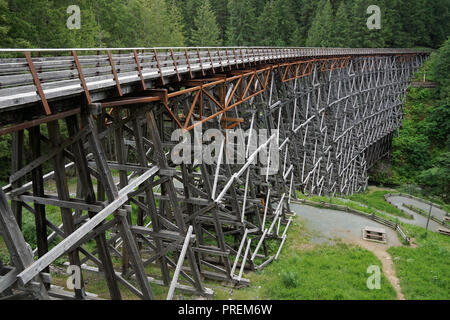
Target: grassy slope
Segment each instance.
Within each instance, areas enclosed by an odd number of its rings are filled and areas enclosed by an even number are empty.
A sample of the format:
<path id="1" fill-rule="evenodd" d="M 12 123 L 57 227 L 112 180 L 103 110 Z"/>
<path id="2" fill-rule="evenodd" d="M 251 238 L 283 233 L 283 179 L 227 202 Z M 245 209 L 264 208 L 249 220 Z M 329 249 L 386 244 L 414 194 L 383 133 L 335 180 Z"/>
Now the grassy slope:
<path id="1" fill-rule="evenodd" d="M 402 291 L 407 299 L 450 299 L 450 270 L 448 263 L 450 260 L 450 242 L 448 236 L 432 232 L 425 233 L 424 228 L 408 225 L 406 228 L 410 235 L 414 237 L 417 247 L 392 247 L 387 250 L 392 256 L 397 274 L 401 282 Z"/>
<path id="2" fill-rule="evenodd" d="M 410 218 L 410 216 L 405 214 L 400 210 L 388 202 L 384 200 L 384 195 L 390 193 L 390 191 L 384 190 L 370 190 L 369 192 L 356 194 L 349 196 L 348 199 L 361 203 L 365 205 L 369 208 L 374 208 L 374 209 L 390 213 L 394 215 L 406 218 Z"/>

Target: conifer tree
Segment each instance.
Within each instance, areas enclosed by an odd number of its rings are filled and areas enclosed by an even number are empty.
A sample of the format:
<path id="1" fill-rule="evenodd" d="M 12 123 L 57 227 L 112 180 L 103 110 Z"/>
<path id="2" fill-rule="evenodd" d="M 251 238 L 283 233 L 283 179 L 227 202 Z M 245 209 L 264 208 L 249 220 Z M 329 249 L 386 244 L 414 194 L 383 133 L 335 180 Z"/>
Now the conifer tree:
<path id="1" fill-rule="evenodd" d="M 291 8 L 296 20 L 296 28 L 294 32 L 291 37 L 291 45 L 296 46 L 305 46 L 308 35 L 308 32 L 311 27 L 317 9 L 317 5 L 319 1 L 301 0 L 292 1 Z"/>
<path id="2" fill-rule="evenodd" d="M 442 99 L 447 108 L 450 106 L 450 79 L 449 75 L 450 71 L 450 36 L 442 47 L 434 54 L 430 68 L 430 75 L 433 80 L 440 83 L 440 87 L 439 90 L 441 94 Z M 446 125 L 450 127 L 450 123 Z M 447 124 L 449 121 L 447 117 Z M 447 133 L 449 132 L 447 129 Z"/>
<path id="3" fill-rule="evenodd" d="M 288 0 L 274 0 L 273 5 L 276 13 L 277 21 L 277 30 L 279 39 L 278 43 L 282 46 L 290 45 L 289 44 L 292 38 L 293 33 L 297 30 L 297 23 L 295 15 L 293 9 L 293 2 L 296 1 Z"/>
<path id="4" fill-rule="evenodd" d="M 220 30 L 220 39 L 224 39 L 226 38 L 226 34 L 227 28 L 229 21 L 229 13 L 228 9 L 229 5 L 228 4 L 229 0 L 210 0 L 211 6 L 216 15 L 216 18 L 218 26 Z M 255 12 L 257 12 L 256 9 Z"/>
<path id="5" fill-rule="evenodd" d="M 311 28 L 308 33 L 308 37 L 306 42 L 306 46 L 311 47 L 326 47 L 331 46 L 333 39 L 333 35 L 334 21 L 333 12 L 331 4 L 329 0 L 322 0 L 319 5 L 319 9 L 313 21 Z"/>
<path id="6" fill-rule="evenodd" d="M 204 0 L 178 0 L 178 5 L 181 9 L 183 17 L 184 24 L 187 28 L 186 29 L 186 35 L 188 39 L 191 39 L 191 33 L 192 29 L 191 26 L 193 25 L 194 21 L 196 15 L 198 10 L 203 3 Z"/>
<path id="7" fill-rule="evenodd" d="M 141 41 L 137 41 L 140 37 L 141 31 L 139 25 L 143 23 L 142 18 L 142 3 L 138 0 L 131 0 L 126 4 L 120 0 L 96 0 L 94 5 L 95 13 L 95 19 L 100 28 L 98 31 L 98 38 L 99 46 L 116 47 L 126 47 L 139 46 L 143 45 Z"/>
<path id="8" fill-rule="evenodd" d="M 439 48 L 447 39 L 450 34 L 450 0 L 446 0 L 438 1 L 427 0 L 426 9 L 425 13 L 423 17 L 428 20 L 425 24 L 430 35 L 431 44 L 433 48 Z"/>
<path id="9" fill-rule="evenodd" d="M 331 42 L 332 46 L 337 47 L 350 47 L 350 38 L 352 34 L 351 26 L 349 21 L 350 19 L 350 9 L 351 9 L 349 5 L 350 1 L 346 0 L 342 0 L 337 10 L 336 15 L 334 21 L 335 21 L 334 26 L 333 38 Z"/>
<path id="10" fill-rule="evenodd" d="M 169 22 L 168 19 L 167 9 L 165 0 L 140 0 L 143 1 L 143 11 L 144 19 L 143 30 L 139 37 L 145 40 L 144 41 L 143 45 L 148 47 L 161 46 L 168 46 L 170 43 L 170 30 L 168 27 Z"/>
<path id="11" fill-rule="evenodd" d="M 184 33 L 184 28 L 182 14 L 175 1 L 169 3 L 168 17 L 170 37 L 170 46 L 176 46 L 180 47 L 186 45 L 186 41 Z"/>
<path id="12" fill-rule="evenodd" d="M 93 4 L 90 0 L 83 0 L 78 2 L 81 12 L 80 11 L 81 21 L 81 29 L 74 29 L 70 30 L 66 28 L 64 30 L 69 33 L 65 36 L 67 41 L 63 46 L 70 47 L 95 47 L 99 46 L 100 26 L 96 21 L 95 10 Z M 64 13 L 67 13 L 63 16 L 63 20 L 65 23 L 69 15 L 66 10 L 67 10 L 67 6 L 65 5 L 60 9 Z"/>
<path id="13" fill-rule="evenodd" d="M 277 29 L 278 25 L 277 24 L 277 18 L 276 14 L 275 9 L 271 2 L 267 2 L 262 13 L 258 18 L 258 24 L 259 28 L 257 32 L 258 44 L 264 46 L 271 46 L 284 45 L 280 43 L 280 38 Z"/>
<path id="14" fill-rule="evenodd" d="M 382 26 L 380 32 L 372 32 L 372 34 L 376 33 L 380 33 L 383 40 L 383 42 L 379 41 L 374 44 L 369 45 L 375 47 L 379 46 L 396 47 L 404 47 L 408 45 L 409 41 L 407 33 L 404 32 L 404 24 L 406 19 L 408 19 L 407 14 L 404 7 L 404 3 L 398 0 L 391 0 L 385 2 L 382 8 Z"/>
<path id="15" fill-rule="evenodd" d="M 227 38 L 227 45 L 232 46 L 249 46 L 255 43 L 256 18 L 254 9 L 253 5 L 253 1 L 249 0 L 229 0 L 228 5 L 229 16 L 229 20 L 226 34 Z"/>
<path id="16" fill-rule="evenodd" d="M 9 19 L 9 10 L 7 2 L 4 0 L 0 0 L 0 46 L 2 46 L 7 43 L 9 42 L 7 38 L 7 35 L 10 28 Z"/>
<path id="17" fill-rule="evenodd" d="M 299 26 L 297 26 L 297 27 L 292 35 L 289 44 L 290 42 L 290 46 L 296 47 L 300 47 L 304 46 L 304 36 Z"/>
<path id="18" fill-rule="evenodd" d="M 389 26 L 389 22 L 396 24 L 400 21 L 395 17 L 388 18 L 388 13 L 389 9 L 383 0 L 354 0 L 350 12 L 350 31 L 349 46 L 357 48 L 362 47 L 370 48 L 377 47 L 381 48 L 385 46 L 386 35 L 390 33 L 393 26 Z M 381 29 L 369 29 L 367 25 L 367 21 L 370 16 L 367 12 L 367 8 L 372 5 L 377 5 L 381 10 Z M 402 26 L 398 25 L 398 27 L 400 31 Z M 397 1 L 395 0 L 389 0 L 387 2 Z"/>
<path id="19" fill-rule="evenodd" d="M 208 0 L 203 0 L 203 4 L 199 7 L 194 20 L 194 26 L 191 31 L 191 36 L 190 41 L 191 45 L 196 46 L 219 46 L 221 42 L 219 38 L 220 31 L 217 25 L 216 18 L 214 13 Z"/>

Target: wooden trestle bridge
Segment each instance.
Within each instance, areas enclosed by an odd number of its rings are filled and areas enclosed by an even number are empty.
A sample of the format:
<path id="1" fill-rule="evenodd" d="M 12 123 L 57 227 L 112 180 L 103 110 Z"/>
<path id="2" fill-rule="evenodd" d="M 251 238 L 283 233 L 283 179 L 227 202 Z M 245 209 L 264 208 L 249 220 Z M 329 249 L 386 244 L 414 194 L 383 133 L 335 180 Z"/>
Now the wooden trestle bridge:
<path id="1" fill-rule="evenodd" d="M 157 48 L 26 50 L 0 50 L 0 135 L 12 135 L 11 150 L 12 160 L 9 183 L 0 190 L 0 232 L 9 256 L 0 261 L 0 299 L 46 299 L 50 298 L 89 299 L 82 279 L 72 292 L 53 286 L 50 274 L 58 257 L 67 257 L 67 264 L 101 274 L 107 283 L 111 299 L 122 299 L 120 284 L 139 298 L 154 299 L 152 287 L 161 285 L 169 288 L 168 299 L 173 298 L 176 289 L 210 297 L 214 292 L 204 286 L 202 279 L 208 278 L 235 283 L 247 283 L 244 272 L 260 269 L 279 257 L 293 218 L 288 204 L 298 191 L 310 194 L 337 195 L 362 191 L 367 185 L 367 170 L 390 150 L 391 140 L 403 117 L 402 106 L 411 77 L 428 56 L 429 52 L 405 49 L 256 48 Z M 200 123 L 202 129 L 267 129 L 270 143 L 276 142 L 276 150 L 266 143 L 252 153 L 246 151 L 243 163 L 226 163 L 222 144 L 214 163 L 173 164 L 170 154 L 177 142 L 171 141 L 171 133 L 178 128 L 184 128 L 191 136 Z M 253 159 L 259 154 L 270 150 L 279 152 L 279 171 L 269 174 Z M 34 223 L 31 236 L 21 232 L 25 219 Z M 60 211 L 56 218 L 48 212 L 55 207 Z M 76 182 L 76 191 L 70 190 L 69 179 Z M 248 150 L 249 136 L 241 141 Z"/>

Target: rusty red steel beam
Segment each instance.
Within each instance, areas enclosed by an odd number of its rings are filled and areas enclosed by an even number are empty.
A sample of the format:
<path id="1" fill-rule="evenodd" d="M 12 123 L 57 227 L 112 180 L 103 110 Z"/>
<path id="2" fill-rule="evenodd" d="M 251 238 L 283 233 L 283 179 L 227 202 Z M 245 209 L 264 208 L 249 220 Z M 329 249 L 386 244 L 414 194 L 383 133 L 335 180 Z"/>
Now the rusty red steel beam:
<path id="1" fill-rule="evenodd" d="M 111 67 L 114 78 L 118 92 L 119 96 L 123 96 L 123 94 L 118 76 L 118 75 L 113 59 L 112 55 L 110 50 L 107 50 L 108 59 Z"/>
<path id="2" fill-rule="evenodd" d="M 29 51 L 24 52 L 26 58 L 29 69 L 33 79 L 33 81 L 37 89 L 37 92 L 41 99 L 46 115 L 50 115 L 51 111 L 47 100 L 42 87 L 41 84 L 40 80 L 37 73 L 32 59 L 31 54 Z"/>
<path id="3" fill-rule="evenodd" d="M 138 54 L 136 50 L 133 50 L 133 54 L 136 64 L 139 75 L 141 81 L 141 85 L 143 90 L 146 90 L 146 86 L 144 77 L 143 76 L 141 65 L 139 59 Z"/>
<path id="4" fill-rule="evenodd" d="M 199 121 L 202 123 L 208 121 L 231 109 L 253 97 L 265 91 L 269 76 L 268 72 L 272 70 L 272 66 L 256 70 L 249 71 L 227 78 L 215 77 L 211 79 L 198 79 L 193 81 L 204 81 L 213 80 L 213 81 L 193 87 L 169 93 L 166 89 L 149 89 L 142 91 L 152 95 L 140 97 L 125 97 L 123 96 L 118 99 L 111 101 L 100 102 L 101 108 L 111 108 L 160 101 L 179 127 L 188 130 L 192 130 L 195 126 L 188 126 L 189 121 L 195 108 L 196 102 L 202 98 L 200 97 L 204 94 L 222 109 L 218 112 Z M 211 95 L 205 89 L 215 86 L 235 81 L 237 82 L 230 97 L 235 95 L 235 93 L 241 83 L 242 79 L 250 76 L 251 78 L 245 89 L 244 94 L 239 97 L 238 101 L 230 106 L 231 98 L 224 105 L 219 102 Z M 182 125 L 180 121 L 168 104 L 168 99 L 198 91 L 184 125 Z M 64 112 L 51 117 L 47 117 L 0 129 L 0 135 L 7 134 L 37 125 L 55 120 L 64 118 L 68 116 L 80 113 L 80 108 Z M 254 79 L 258 79 L 263 89 L 246 97 L 245 96 L 254 82 Z M 255 76 L 265 72 L 263 84 L 260 78 Z"/>
<path id="5" fill-rule="evenodd" d="M 284 72 L 282 73 L 281 78 L 282 82 L 286 82 L 294 80 L 312 74 L 314 67 L 315 63 L 319 63 L 321 71 L 327 71 L 334 70 L 346 67 L 351 57 L 349 56 L 347 57 L 326 58 L 318 59 L 313 59 L 284 63 L 277 65 L 280 67 L 285 68 Z M 295 72 L 291 69 L 295 67 Z M 299 75 L 299 70 L 301 72 Z"/>
<path id="6" fill-rule="evenodd" d="M 81 108 L 77 108 L 67 111 L 63 112 L 54 114 L 40 118 L 24 122 L 19 124 L 13 125 L 6 127 L 0 128 L 0 136 L 2 135 L 9 134 L 26 129 L 28 129 L 41 124 L 45 124 L 53 121 L 63 119 L 70 116 L 78 114 L 81 112 Z"/>
<path id="7" fill-rule="evenodd" d="M 92 103 L 92 101 L 84 76 L 81 66 L 79 61 L 77 52 L 74 49 L 71 53 L 74 59 L 74 61 L 76 68 L 78 72 L 78 76 L 81 82 L 84 92 L 86 100 L 88 104 Z"/>

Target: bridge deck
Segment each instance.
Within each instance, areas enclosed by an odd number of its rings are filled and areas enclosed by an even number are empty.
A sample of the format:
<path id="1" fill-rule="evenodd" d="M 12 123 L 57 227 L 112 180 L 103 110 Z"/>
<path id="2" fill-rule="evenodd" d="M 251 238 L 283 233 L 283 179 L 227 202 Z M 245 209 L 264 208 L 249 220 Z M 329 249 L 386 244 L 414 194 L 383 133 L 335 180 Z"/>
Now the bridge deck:
<path id="1" fill-rule="evenodd" d="M 157 80 L 159 85 L 190 78 L 207 73 L 212 73 L 271 63 L 278 63 L 288 60 L 296 60 L 312 57 L 327 57 L 365 55 L 385 55 L 416 54 L 421 52 L 410 49 L 348 49 L 326 48 L 251 48 L 150 48 L 98 49 L 36 49 L 32 50 L 14 49 L 0 49 L 0 56 L 14 55 L 19 57 L 0 59 L 0 113 L 42 101 L 46 115 L 53 113 L 47 102 L 85 94 L 91 102 L 100 101 L 115 95 L 121 96 L 136 91 L 136 85 L 144 81 L 148 87 L 154 86 Z"/>

